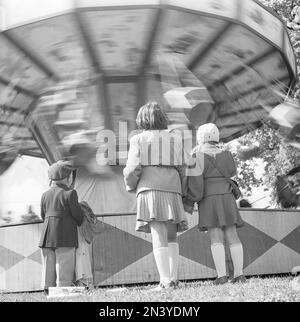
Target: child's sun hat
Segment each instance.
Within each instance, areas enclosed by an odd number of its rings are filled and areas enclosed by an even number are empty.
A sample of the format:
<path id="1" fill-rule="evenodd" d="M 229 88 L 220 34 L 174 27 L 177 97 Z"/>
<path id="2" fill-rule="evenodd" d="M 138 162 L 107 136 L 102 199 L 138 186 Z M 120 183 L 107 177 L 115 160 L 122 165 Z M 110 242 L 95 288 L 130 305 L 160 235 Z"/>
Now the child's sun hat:
<path id="1" fill-rule="evenodd" d="M 219 131 L 216 125 L 212 123 L 207 123 L 200 126 L 197 131 L 197 138 L 198 144 L 201 144 L 209 142 L 219 142 Z"/>
<path id="2" fill-rule="evenodd" d="M 64 179 L 70 176 L 71 174 L 75 169 L 69 161 L 59 160 L 51 165 L 48 170 L 48 175 L 50 180 L 55 181 L 63 180 Z"/>

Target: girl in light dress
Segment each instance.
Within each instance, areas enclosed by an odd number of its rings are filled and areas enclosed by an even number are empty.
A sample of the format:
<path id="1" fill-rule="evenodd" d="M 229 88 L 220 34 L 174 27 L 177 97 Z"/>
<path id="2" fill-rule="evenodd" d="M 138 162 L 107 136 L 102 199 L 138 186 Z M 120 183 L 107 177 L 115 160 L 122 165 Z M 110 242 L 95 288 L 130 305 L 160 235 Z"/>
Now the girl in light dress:
<path id="1" fill-rule="evenodd" d="M 159 290 L 178 286 L 178 273 L 179 247 L 177 240 L 177 232 L 183 231 L 188 228 L 182 201 L 182 186 L 184 182 L 184 170 L 182 156 L 182 149 L 181 138 L 177 137 L 167 130 L 168 122 L 165 114 L 156 102 L 150 102 L 140 108 L 136 120 L 138 128 L 143 131 L 130 139 L 130 146 L 128 158 L 126 166 L 123 172 L 126 188 L 129 191 L 136 192 L 137 202 L 137 219 L 136 230 L 152 234 L 153 252 L 160 279 L 160 285 L 153 290 Z"/>

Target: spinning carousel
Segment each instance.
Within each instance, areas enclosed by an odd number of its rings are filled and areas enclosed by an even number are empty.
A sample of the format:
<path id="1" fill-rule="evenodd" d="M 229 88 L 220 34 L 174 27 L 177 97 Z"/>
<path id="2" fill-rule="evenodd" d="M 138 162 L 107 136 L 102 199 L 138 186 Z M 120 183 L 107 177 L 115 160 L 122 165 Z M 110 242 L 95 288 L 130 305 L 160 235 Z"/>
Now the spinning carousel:
<path id="1" fill-rule="evenodd" d="M 96 134 L 102 127 L 119 133 L 119 121 L 127 122 L 129 132 L 135 128 L 135 117 L 137 109 L 149 99 L 156 100 L 163 105 L 172 124 L 187 124 L 192 128 L 208 121 L 214 121 L 221 130 L 221 139 L 227 142 L 261 125 L 268 114 L 265 106 L 273 108 L 282 101 L 282 97 L 294 83 L 296 74 L 295 58 L 287 30 L 278 16 L 254 1 L 211 0 L 199 1 L 109 1 L 105 0 L 85 1 L 22 1 L 2 1 L 2 31 L 0 35 L 1 131 L 1 148 L 10 145 L 24 154 L 45 156 L 50 163 L 64 156 L 66 138 L 75 133 L 86 133 L 94 143 Z"/>
<path id="2" fill-rule="evenodd" d="M 169 0 L 165 1 L 151 0 L 25 0 L 1 0 L 0 64 L 0 138 L 1 172 L 5 171 L 18 154 L 43 157 L 50 163 L 62 158 L 72 159 L 78 167 L 77 186 L 79 197 L 87 201 L 106 228 L 93 242 L 94 273 L 96 285 L 103 285 L 154 281 L 157 277 L 154 267 L 150 266 L 151 246 L 147 236 L 142 237 L 134 233 L 134 196 L 128 195 L 123 186 L 121 164 L 126 160 L 129 133 L 135 130 L 135 119 L 138 108 L 148 100 L 155 100 L 163 106 L 170 121 L 170 130 L 195 129 L 203 123 L 213 122 L 219 127 L 221 141 L 228 142 L 262 125 L 269 119 L 271 110 L 283 101 L 285 96 L 294 85 L 297 71 L 295 57 L 286 26 L 275 13 L 254 0 Z M 199 234 L 193 228 L 181 236 L 182 278 L 190 279 L 211 277 L 215 274 L 210 253 L 206 250 L 207 238 Z M 247 274 L 282 272 L 288 268 L 275 263 L 272 267 L 250 266 L 278 242 L 264 225 L 256 224 L 256 215 L 247 210 L 242 218 L 249 223 L 244 233 L 244 238 L 250 238 L 249 228 L 262 233 L 258 243 L 264 244 L 264 252 L 253 250 L 246 251 L 248 269 Z M 29 269 L 40 273 L 40 259 L 36 249 L 37 241 L 26 237 L 33 228 L 38 237 L 39 224 L 11 228 L 10 237 L 25 245 L 17 265 L 35 266 Z M 99 141 L 99 134 L 107 130 L 115 132 L 116 163 L 99 167 L 95 161 L 99 150 L 105 142 Z M 16 286 L 9 274 L 16 266 L 5 265 L 2 272 L 3 290 L 31 290 L 40 288 L 39 278 L 24 279 L 23 284 Z M 202 256 L 198 259 L 199 249 L 192 251 L 193 245 L 203 245 Z M 291 211 L 292 224 L 297 228 L 300 222 Z M 294 261 L 292 254 L 287 265 Z M 8 247 L 4 240 L 0 246 Z M 280 218 L 281 214 L 277 212 L 274 217 Z"/>

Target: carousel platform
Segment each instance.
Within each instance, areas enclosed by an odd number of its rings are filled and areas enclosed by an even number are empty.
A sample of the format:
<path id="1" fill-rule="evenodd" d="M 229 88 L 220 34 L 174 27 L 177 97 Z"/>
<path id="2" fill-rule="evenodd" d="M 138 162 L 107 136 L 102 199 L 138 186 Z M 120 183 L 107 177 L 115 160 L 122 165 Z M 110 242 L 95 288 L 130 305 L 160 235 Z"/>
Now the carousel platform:
<path id="1" fill-rule="evenodd" d="M 98 220 L 102 222 L 101 229 L 92 243 L 91 247 L 94 282 L 95 286 L 107 286 L 158 282 L 158 273 L 154 263 L 150 235 L 135 232 L 135 212 L 124 214 L 109 214 L 98 216 Z M 290 273 L 293 267 L 300 264 L 300 211 L 292 210 L 287 211 L 277 210 L 241 209 L 241 215 L 246 225 L 239 230 L 239 235 L 244 246 L 244 270 L 246 276 L 272 274 Z M 38 244 L 42 223 L 34 223 L 11 226 L 0 226 L 0 292 L 24 292 L 41 290 L 42 270 L 42 260 Z M 180 253 L 179 276 L 180 280 L 189 280 L 215 278 L 216 273 L 210 251 L 209 236 L 205 233 L 200 233 L 196 227 L 198 218 L 196 213 L 189 218 L 190 230 L 179 234 Z"/>

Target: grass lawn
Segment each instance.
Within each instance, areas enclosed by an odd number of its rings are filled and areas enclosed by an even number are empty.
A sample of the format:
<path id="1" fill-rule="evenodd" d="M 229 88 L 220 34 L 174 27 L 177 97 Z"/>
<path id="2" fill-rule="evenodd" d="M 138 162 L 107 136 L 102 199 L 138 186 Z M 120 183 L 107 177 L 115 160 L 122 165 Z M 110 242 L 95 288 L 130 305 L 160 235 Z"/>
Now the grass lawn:
<path id="1" fill-rule="evenodd" d="M 248 279 L 246 283 L 242 284 L 227 284 L 219 286 L 214 286 L 211 281 L 202 281 L 182 283 L 178 289 L 159 292 L 148 292 L 149 289 L 153 288 L 153 285 L 118 288 L 99 288 L 88 291 L 83 295 L 74 297 L 52 298 L 47 298 L 42 292 L 22 293 L 0 294 L 0 302 L 70 302 L 144 302 L 219 302 L 241 302 L 245 301 L 250 302 L 256 301 L 263 302 L 275 301 L 294 302 L 300 302 L 300 277 L 297 278 L 299 288 L 292 287 L 292 281 L 296 281 L 294 277 L 285 277 L 273 277 L 263 278 L 253 277 Z"/>

